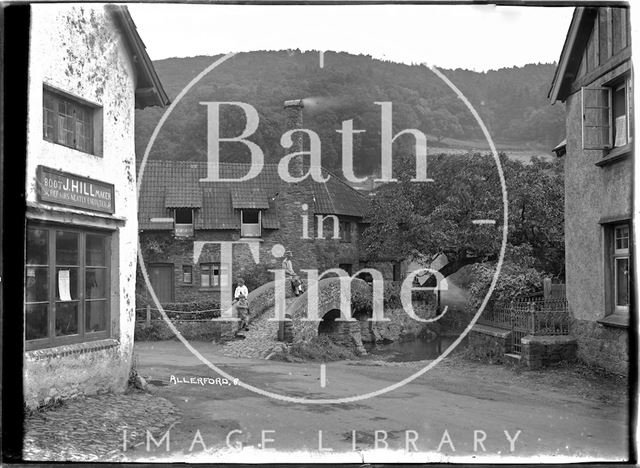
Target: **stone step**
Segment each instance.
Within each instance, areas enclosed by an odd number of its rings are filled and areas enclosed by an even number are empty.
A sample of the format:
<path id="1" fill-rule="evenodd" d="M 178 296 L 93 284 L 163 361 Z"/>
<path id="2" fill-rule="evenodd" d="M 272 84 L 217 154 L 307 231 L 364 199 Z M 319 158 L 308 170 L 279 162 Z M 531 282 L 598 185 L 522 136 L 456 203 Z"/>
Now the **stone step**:
<path id="1" fill-rule="evenodd" d="M 505 353 L 504 356 L 506 361 L 516 363 L 521 361 L 522 357 L 521 355 L 513 353 Z"/>

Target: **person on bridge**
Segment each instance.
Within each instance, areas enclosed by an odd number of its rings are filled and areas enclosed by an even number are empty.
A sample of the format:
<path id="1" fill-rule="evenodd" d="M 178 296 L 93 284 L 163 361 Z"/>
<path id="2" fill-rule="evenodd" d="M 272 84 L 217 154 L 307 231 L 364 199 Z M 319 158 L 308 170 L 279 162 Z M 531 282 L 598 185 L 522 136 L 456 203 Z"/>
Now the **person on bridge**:
<path id="1" fill-rule="evenodd" d="M 292 261 L 293 256 L 291 251 L 285 251 L 285 257 L 282 263 L 282 267 L 285 272 L 285 276 L 291 280 L 292 289 L 295 296 L 299 296 L 302 292 L 302 283 L 299 277 L 293 268 Z"/>
<path id="2" fill-rule="evenodd" d="M 239 332 L 243 330 L 248 330 L 248 289 L 244 282 L 243 278 L 238 278 L 237 286 L 234 293 L 234 300 L 240 323 L 238 331 Z"/>

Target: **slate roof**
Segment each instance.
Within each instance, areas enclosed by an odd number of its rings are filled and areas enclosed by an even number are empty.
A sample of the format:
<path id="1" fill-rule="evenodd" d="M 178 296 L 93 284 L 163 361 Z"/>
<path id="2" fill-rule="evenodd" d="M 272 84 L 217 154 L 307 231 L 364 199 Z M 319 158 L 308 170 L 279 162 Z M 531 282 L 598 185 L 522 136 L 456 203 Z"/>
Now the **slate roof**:
<path id="1" fill-rule="evenodd" d="M 200 182 L 207 174 L 207 163 L 187 161 L 148 161 L 142 179 L 139 201 L 139 228 L 145 230 L 167 229 L 166 223 L 151 223 L 150 218 L 165 218 L 172 215 L 168 208 L 192 207 L 197 208 L 194 223 L 195 229 L 239 229 L 240 225 L 239 208 L 263 209 L 262 224 L 264 229 L 277 229 L 279 225 L 277 216 L 276 195 L 287 185 L 279 177 L 276 164 L 265 164 L 260 174 L 251 180 L 240 182 Z M 331 178 L 325 183 L 318 183 L 307 179 L 304 183 L 309 185 L 315 199 L 314 214 L 333 214 L 363 219 L 368 199 L 324 168 L 323 175 Z M 237 179 L 248 173 L 250 165 L 229 163 L 220 165 L 220 177 Z M 176 203 L 183 203 L 180 207 Z"/>

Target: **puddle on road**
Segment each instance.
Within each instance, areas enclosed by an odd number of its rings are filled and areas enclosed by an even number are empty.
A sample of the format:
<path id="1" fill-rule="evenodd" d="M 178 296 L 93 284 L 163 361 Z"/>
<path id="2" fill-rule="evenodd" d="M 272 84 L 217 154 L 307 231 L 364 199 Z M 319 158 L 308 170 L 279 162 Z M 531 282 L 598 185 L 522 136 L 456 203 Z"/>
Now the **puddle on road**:
<path id="1" fill-rule="evenodd" d="M 367 358 L 392 362 L 406 362 L 428 360 L 435 359 L 456 340 L 459 336 L 440 336 L 431 340 L 419 339 L 402 342 L 394 342 L 386 344 L 366 344 L 365 347 L 368 353 Z M 466 338 L 458 345 L 464 347 L 466 344 Z"/>

